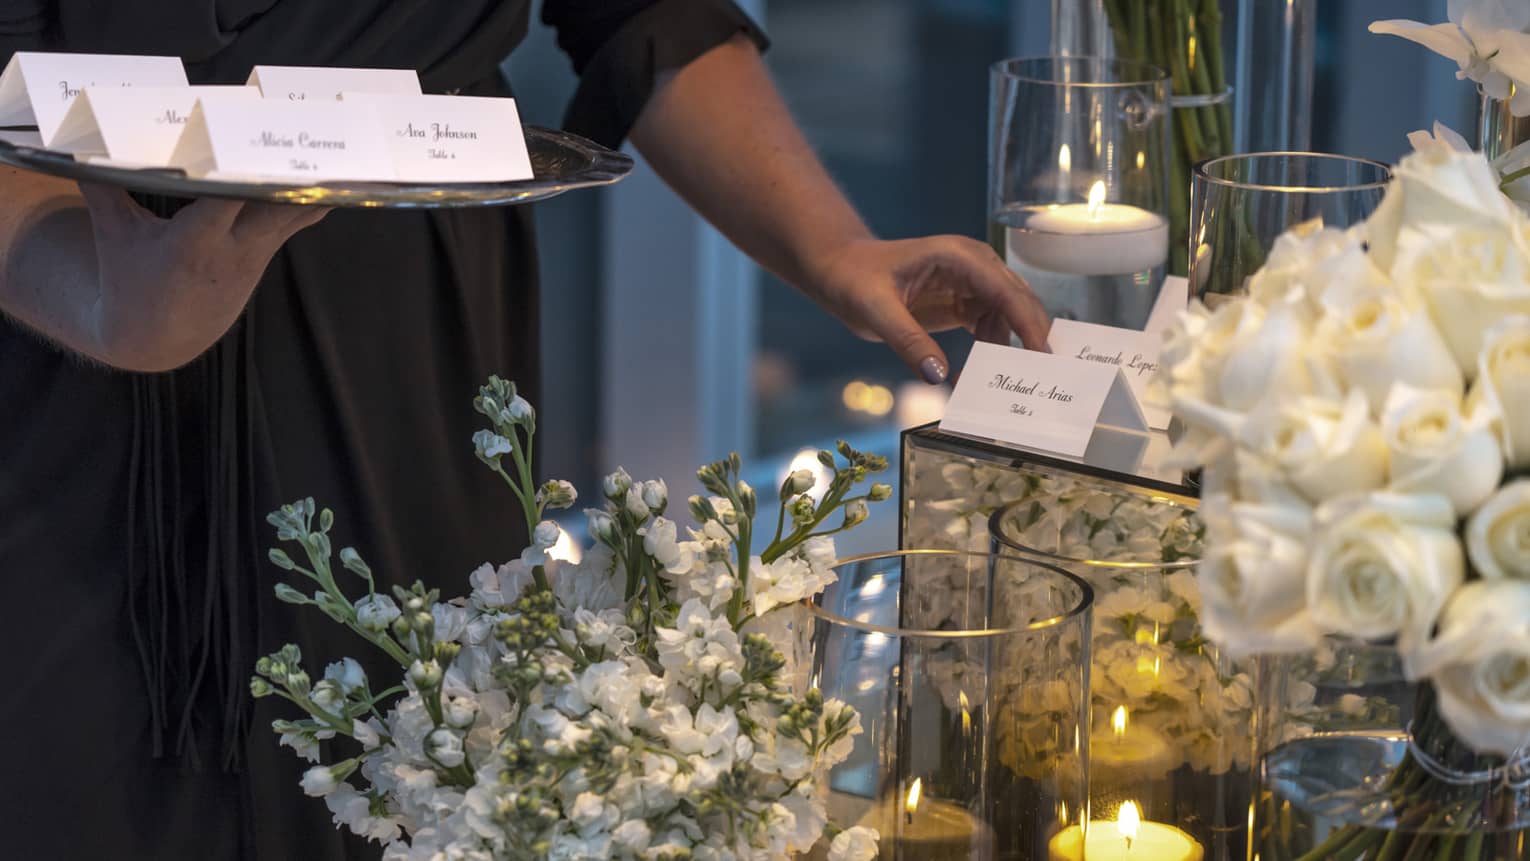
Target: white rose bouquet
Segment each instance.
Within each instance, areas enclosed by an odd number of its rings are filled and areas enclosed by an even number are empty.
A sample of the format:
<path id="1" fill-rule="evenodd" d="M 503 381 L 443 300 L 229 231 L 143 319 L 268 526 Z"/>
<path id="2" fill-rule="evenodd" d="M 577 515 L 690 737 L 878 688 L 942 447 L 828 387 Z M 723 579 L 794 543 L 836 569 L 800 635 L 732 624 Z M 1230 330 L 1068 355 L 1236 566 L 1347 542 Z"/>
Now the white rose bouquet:
<path id="1" fill-rule="evenodd" d="M 1346 231 L 1309 226 L 1282 236 L 1246 293 L 1210 309 L 1196 302 L 1168 335 L 1162 379 L 1185 430 L 1176 448 L 1185 465 L 1202 467 L 1207 551 L 1199 573 L 1205 629 L 1230 653 L 1304 652 L 1335 636 L 1395 643 L 1411 678 L 1424 683 L 1413 723 L 1415 746 L 1449 769 L 1499 768 L 1523 761 L 1530 743 L 1530 482 L 1521 476 L 1530 465 L 1530 219 L 1500 193 L 1498 177 L 1484 157 L 1426 135 L 1416 138 L 1419 151 L 1403 159 L 1379 209 L 1367 222 Z M 1494 812 L 1450 809 L 1448 781 L 1423 775 L 1411 753 L 1394 782 L 1399 817 L 1412 805 L 1463 832 Z M 1443 853 L 1450 830 L 1443 825 L 1426 846 L 1402 841 L 1395 857 L 1477 857 Z"/>
<path id="2" fill-rule="evenodd" d="M 365 591 L 342 589 L 331 555 L 332 513 L 305 499 L 269 515 L 280 539 L 300 546 L 304 563 L 275 548 L 270 560 L 318 587 L 310 594 L 284 582 L 275 588 L 282 601 L 315 607 L 397 661 L 401 683 L 379 691 L 350 657 L 331 664 L 317 681 L 304 671 L 297 646 L 288 645 L 258 662 L 251 692 L 287 699 L 306 716 L 274 724 L 282 744 L 317 763 L 321 744 L 344 758 L 311 767 L 301 781 L 305 793 L 323 797 L 339 825 L 383 844 L 387 861 L 498 861 L 502 859 L 776 859 L 807 851 L 830 833 L 828 857 L 840 861 L 873 858 L 879 836 L 863 827 L 839 831 L 826 821 L 827 770 L 847 757 L 861 724 L 855 710 L 806 686 L 806 669 L 788 665 L 784 618 L 834 579 L 832 535 L 865 520 L 867 502 L 890 497 L 886 484 L 857 495 L 854 489 L 887 462 L 839 444 L 843 464 L 827 451 L 819 458 L 834 474 L 820 501 L 807 496 L 813 478 L 793 474 L 783 485 L 773 538 L 757 553 L 753 550 L 757 495 L 741 478 L 738 455 L 698 470 L 709 497 L 691 496 L 688 509 L 698 524 L 684 533 L 665 516 L 668 500 L 663 481 L 636 482 L 620 469 L 604 481 L 605 507 L 587 512 L 596 545 L 574 566 L 548 556 L 561 531 L 542 514 L 573 505 L 577 494 L 566 481 L 533 482 L 531 456 L 536 414 L 510 383 L 493 377 L 474 403 L 492 424 L 473 438 L 479 459 L 502 476 L 523 507 L 533 541 L 517 561 L 472 572 L 470 595 L 445 601 L 423 584 L 383 594 L 356 550 L 341 549 L 339 563 Z"/>

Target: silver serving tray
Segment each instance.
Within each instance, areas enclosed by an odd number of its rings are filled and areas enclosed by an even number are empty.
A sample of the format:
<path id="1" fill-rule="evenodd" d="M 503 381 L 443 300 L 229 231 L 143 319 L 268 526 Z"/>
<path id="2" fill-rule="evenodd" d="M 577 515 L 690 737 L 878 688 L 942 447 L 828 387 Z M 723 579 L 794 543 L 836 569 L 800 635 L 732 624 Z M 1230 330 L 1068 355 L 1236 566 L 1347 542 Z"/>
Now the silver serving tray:
<path id="1" fill-rule="evenodd" d="M 0 164 L 73 180 L 118 186 L 134 191 L 184 198 L 208 197 L 263 202 L 361 208 L 460 208 L 520 204 L 543 200 L 573 189 L 613 184 L 628 174 L 634 165 L 632 159 L 573 134 L 527 125 L 524 130 L 535 179 L 525 181 L 433 184 L 341 181 L 304 184 L 196 179 L 175 168 L 129 168 L 76 161 L 72 155 L 0 139 Z"/>

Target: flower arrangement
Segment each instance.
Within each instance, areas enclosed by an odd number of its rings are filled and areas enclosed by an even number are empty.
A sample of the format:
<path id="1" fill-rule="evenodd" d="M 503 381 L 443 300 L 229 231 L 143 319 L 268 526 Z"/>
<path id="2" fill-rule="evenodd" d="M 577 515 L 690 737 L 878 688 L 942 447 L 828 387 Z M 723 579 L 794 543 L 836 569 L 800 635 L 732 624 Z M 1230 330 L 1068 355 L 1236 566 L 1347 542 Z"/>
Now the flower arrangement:
<path id="1" fill-rule="evenodd" d="M 1530 5 L 1500 0 L 1451 0 L 1448 5 L 1449 21 L 1431 25 L 1404 19 L 1392 19 L 1373 22 L 1369 28 L 1372 33 L 1394 35 L 1415 42 L 1457 63 L 1457 78 L 1475 81 L 1487 97 L 1508 102 L 1515 117 L 1530 115 L 1530 29 Z"/>
<path id="2" fill-rule="evenodd" d="M 1328 637 L 1394 643 L 1408 677 L 1422 683 L 1408 755 L 1386 783 L 1386 812 L 1424 829 L 1405 840 L 1340 828 L 1313 858 L 1376 851 L 1367 857 L 1483 857 L 1483 829 L 1516 827 L 1514 810 L 1483 805 L 1457 790 L 1484 773 L 1501 780 L 1521 766 L 1530 736 L 1530 605 L 1530 429 L 1530 219 L 1500 192 L 1500 180 L 1484 156 L 1455 145 L 1446 135 L 1419 134 L 1373 217 L 1346 231 L 1307 225 L 1281 237 L 1242 298 L 1224 297 L 1214 308 L 1195 303 L 1170 332 L 1161 358 L 1169 397 L 1186 429 L 1175 450 L 1187 465 L 1204 467 L 1201 515 L 1207 526 L 1206 553 L 1198 575 L 1204 628 L 1213 640 L 1234 654 L 1318 651 Z"/>
<path id="3" fill-rule="evenodd" d="M 275 586 L 279 599 L 313 606 L 396 660 L 402 681 L 377 691 L 354 659 L 342 658 L 314 682 L 292 644 L 258 661 L 251 692 L 290 700 L 305 716 L 274 723 L 282 744 L 318 763 L 321 741 L 346 739 L 348 757 L 307 769 L 301 789 L 324 798 L 338 825 L 383 844 L 387 861 L 534 859 L 768 859 L 808 851 L 829 831 L 828 858 L 861 861 L 875 856 L 878 835 L 866 828 L 834 829 L 825 816 L 826 772 L 848 756 L 861 727 L 855 710 L 806 686 L 806 668 L 791 666 L 783 648 L 794 611 L 834 579 L 832 536 L 865 520 L 868 502 L 888 499 L 889 486 L 855 489 L 887 462 L 844 445 L 818 458 L 834 475 L 815 501 L 812 472 L 799 470 L 783 482 L 771 540 L 755 553 L 756 493 L 741 477 L 738 455 L 700 468 L 698 477 L 710 496 L 692 496 L 687 507 L 697 524 L 684 535 L 667 517 L 667 489 L 662 481 L 636 482 L 620 469 L 604 481 L 605 506 L 586 512 L 595 544 L 575 566 L 548 556 L 561 531 L 543 514 L 574 505 L 577 492 L 565 481 L 533 482 L 534 411 L 509 382 L 492 377 L 474 403 L 491 425 L 473 437 L 477 456 L 506 482 L 525 512 L 533 543 L 514 561 L 473 571 L 469 595 L 449 600 L 422 584 L 384 594 L 356 550 L 340 549 L 337 570 L 329 537 L 334 515 L 306 498 L 269 515 L 279 539 L 301 547 L 303 562 L 273 548 L 271 562 L 318 587 L 310 594 L 284 582 Z M 341 588 L 341 568 L 359 589 Z"/>

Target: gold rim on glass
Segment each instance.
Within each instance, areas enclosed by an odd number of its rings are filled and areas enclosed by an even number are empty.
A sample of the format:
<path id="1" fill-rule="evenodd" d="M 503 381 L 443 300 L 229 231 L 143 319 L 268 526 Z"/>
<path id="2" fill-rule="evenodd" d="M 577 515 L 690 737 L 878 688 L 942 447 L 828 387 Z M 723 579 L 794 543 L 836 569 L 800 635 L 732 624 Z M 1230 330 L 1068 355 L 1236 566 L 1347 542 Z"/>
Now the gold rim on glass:
<path id="1" fill-rule="evenodd" d="M 1077 56 L 1028 56 L 997 61 L 990 68 L 991 72 L 1008 80 L 1061 87 L 1114 88 L 1167 85 L 1170 79 L 1169 73 L 1161 67 L 1141 61 L 1081 55 Z M 1085 68 L 1110 69 L 1117 80 L 1095 81 L 1062 80 L 1055 71 L 1065 64 Z"/>
<path id="2" fill-rule="evenodd" d="M 1382 162 L 1361 157 L 1325 153 L 1293 151 L 1264 152 L 1232 154 L 1209 159 L 1197 163 L 1193 169 L 1195 176 L 1206 183 L 1231 188 L 1250 190 L 1313 194 L 1354 192 L 1384 188 L 1392 178 L 1391 168 Z M 1349 184 L 1308 186 L 1296 185 L 1275 185 L 1235 180 L 1213 175 L 1208 169 L 1221 163 L 1264 158 L 1306 159 L 1316 162 L 1331 162 L 1360 165 L 1379 170 L 1383 179 Z"/>
<path id="3" fill-rule="evenodd" d="M 1094 591 L 1088 582 L 1074 574 L 1036 559 L 1006 554 L 934 549 L 912 549 L 864 554 L 837 560 L 832 567 L 837 571 L 844 566 L 882 559 L 943 556 L 958 557 L 976 557 L 1020 563 L 1066 579 L 1079 589 L 1079 600 L 1075 606 L 1061 614 L 1024 625 L 1010 627 L 958 630 L 914 629 L 879 625 L 847 618 L 826 610 L 810 599 L 802 602 L 811 615 L 834 624 L 861 631 L 908 639 L 940 639 L 953 640 L 970 639 L 1044 630 L 1057 627 L 1088 612 L 1094 601 Z"/>
<path id="4" fill-rule="evenodd" d="M 1026 558 L 1037 557 L 1051 562 L 1080 565 L 1096 568 L 1123 571 L 1164 570 L 1189 570 L 1200 564 L 1201 559 L 1185 560 L 1170 562 L 1145 562 L 1115 561 L 1075 558 L 1030 547 L 1017 539 L 1007 534 L 1004 528 L 1005 516 L 1022 505 L 1030 505 L 1029 500 L 1022 500 L 1002 506 L 990 516 L 988 525 L 990 536 L 994 541 Z"/>

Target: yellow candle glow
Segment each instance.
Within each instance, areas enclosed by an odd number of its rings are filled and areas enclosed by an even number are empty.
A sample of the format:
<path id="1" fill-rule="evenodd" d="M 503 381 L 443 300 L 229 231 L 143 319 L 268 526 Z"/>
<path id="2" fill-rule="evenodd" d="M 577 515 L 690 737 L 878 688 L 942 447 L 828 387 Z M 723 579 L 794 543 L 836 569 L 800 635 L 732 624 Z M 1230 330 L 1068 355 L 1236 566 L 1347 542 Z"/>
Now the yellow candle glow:
<path id="1" fill-rule="evenodd" d="M 1125 706 L 1118 706 L 1113 713 L 1110 733 L 1096 732 L 1091 739 L 1091 783 L 1102 788 L 1119 787 L 1130 789 L 1130 783 L 1157 780 L 1167 775 L 1174 765 L 1174 755 L 1169 743 L 1156 731 L 1146 726 L 1129 726 L 1129 715 Z"/>
<path id="2" fill-rule="evenodd" d="M 1139 808 L 1134 801 L 1127 801 L 1122 807 L 1115 822 L 1092 821 L 1089 825 L 1087 837 L 1079 826 L 1071 826 L 1058 833 L 1049 843 L 1048 861 L 1204 861 L 1204 848 L 1186 832 L 1166 824 L 1141 820 Z"/>

